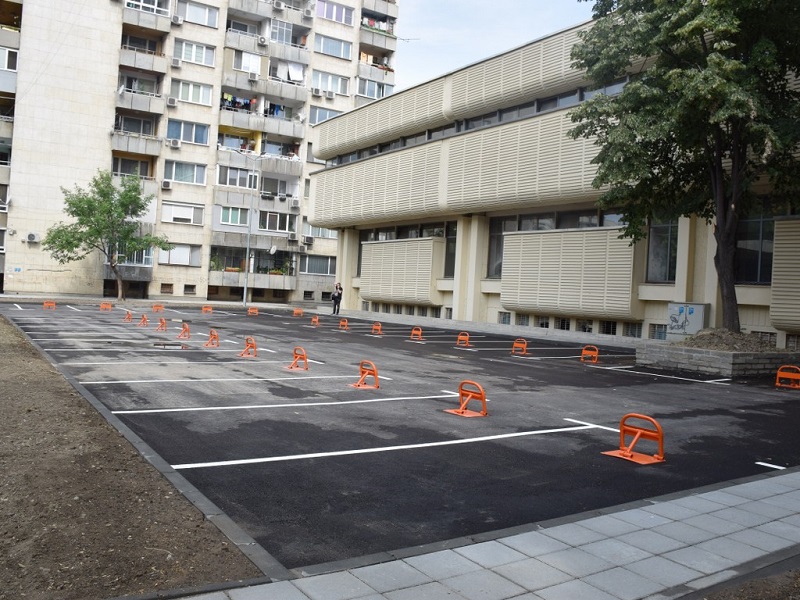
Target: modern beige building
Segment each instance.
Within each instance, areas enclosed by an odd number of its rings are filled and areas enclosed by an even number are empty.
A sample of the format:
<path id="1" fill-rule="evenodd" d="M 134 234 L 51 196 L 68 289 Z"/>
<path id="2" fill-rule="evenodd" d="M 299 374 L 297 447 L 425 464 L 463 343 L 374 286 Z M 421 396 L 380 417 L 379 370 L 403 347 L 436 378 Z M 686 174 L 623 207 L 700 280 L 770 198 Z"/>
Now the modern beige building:
<path id="1" fill-rule="evenodd" d="M 713 262 L 715 246 L 711 226 L 698 217 L 651 223 L 648 240 L 634 245 L 620 236 L 620 215 L 596 209 L 597 191 L 590 186 L 596 169 L 589 163 L 598 150 L 590 141 L 569 139 L 569 109 L 597 93 L 617 94 L 627 82 L 622 80 L 604 90 L 591 90 L 582 73 L 570 68 L 570 50 L 585 24 L 530 43 L 359 108 L 318 125 L 317 157 L 327 160 L 327 168 L 313 175 L 314 225 L 339 230 L 337 270 L 346 290 L 344 306 L 350 309 L 642 338 L 673 339 L 722 322 L 717 280 Z M 800 273 L 795 266 L 800 252 L 800 222 L 766 201 L 741 223 L 737 290 L 743 329 L 759 332 L 780 347 L 797 347 L 800 330 Z"/>
<path id="2" fill-rule="evenodd" d="M 175 248 L 129 256 L 123 269 L 131 297 L 186 297 L 275 302 L 321 301 L 331 292 L 336 268 L 336 231 L 308 225 L 310 173 L 322 166 L 314 156 L 313 124 L 393 92 L 393 58 L 397 41 L 393 32 L 399 9 L 393 0 L 0 0 L 0 289 L 7 294 L 114 294 L 113 276 L 99 255 L 61 266 L 40 245 L 49 227 L 64 218 L 62 188 L 84 187 L 99 170 L 140 176 L 144 192 L 154 197 L 142 228 L 168 237 Z"/>

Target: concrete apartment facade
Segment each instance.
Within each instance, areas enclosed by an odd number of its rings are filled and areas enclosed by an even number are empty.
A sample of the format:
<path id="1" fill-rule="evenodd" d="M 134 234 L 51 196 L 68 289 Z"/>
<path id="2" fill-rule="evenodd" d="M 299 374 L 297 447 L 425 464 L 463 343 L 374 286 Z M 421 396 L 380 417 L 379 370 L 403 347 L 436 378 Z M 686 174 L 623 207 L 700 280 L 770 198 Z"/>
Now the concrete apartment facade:
<path id="1" fill-rule="evenodd" d="M 721 306 L 713 259 L 715 248 L 711 225 L 696 217 L 651 223 L 648 240 L 633 245 L 620 237 L 620 215 L 596 209 L 599 192 L 590 186 L 596 169 L 589 163 L 598 150 L 590 141 L 569 139 L 569 109 L 595 94 L 581 72 L 570 67 L 570 50 L 588 23 L 546 37 L 398 93 L 320 124 L 316 157 L 326 159 L 328 167 L 311 177 L 315 202 L 312 222 L 320 227 L 339 228 L 337 275 L 346 288 L 344 307 L 369 311 L 643 338 L 676 339 L 721 322 Z M 766 201 L 740 225 L 737 293 L 743 330 L 758 332 L 779 347 L 798 347 L 800 275 L 794 265 L 800 253 L 800 220 Z M 627 83 L 622 80 L 601 92 L 615 94 Z"/>
<path id="2" fill-rule="evenodd" d="M 49 227 L 64 219 L 62 188 L 85 187 L 98 170 L 137 175 L 152 201 L 142 224 L 143 230 L 166 235 L 175 248 L 129 256 L 122 268 L 130 297 L 242 300 L 272 302 L 322 301 L 332 292 L 336 267 L 336 231 L 310 226 L 307 217 L 311 210 L 310 173 L 323 165 L 314 156 L 313 124 L 393 92 L 394 25 L 399 12 L 394 0 L 101 0 L 65 2 L 61 0 L 0 0 L 0 147 L 0 291 L 7 293 L 115 295 L 112 273 L 99 254 L 61 266 L 40 245 Z"/>

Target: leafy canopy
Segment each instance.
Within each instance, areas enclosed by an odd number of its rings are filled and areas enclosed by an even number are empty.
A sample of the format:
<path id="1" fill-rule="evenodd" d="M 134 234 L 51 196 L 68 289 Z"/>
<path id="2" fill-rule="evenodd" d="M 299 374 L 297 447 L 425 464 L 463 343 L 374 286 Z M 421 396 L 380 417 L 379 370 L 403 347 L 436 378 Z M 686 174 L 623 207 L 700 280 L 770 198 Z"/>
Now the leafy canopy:
<path id="1" fill-rule="evenodd" d="M 573 48 L 574 67 L 586 70 L 590 79 L 601 87 L 629 73 L 631 78 L 619 97 L 598 96 L 574 109 L 572 136 L 594 138 L 600 150 L 593 162 L 598 165 L 594 186 L 607 189 L 601 198 L 601 205 L 622 210 L 628 224 L 624 234 L 636 240 L 647 234 L 641 224 L 653 214 L 666 218 L 695 214 L 717 221 L 718 241 L 730 249 L 738 220 L 748 209 L 755 196 L 754 185 L 760 181 L 770 181 L 773 197 L 796 192 L 800 178 L 796 153 L 800 142 L 800 99 L 796 77 L 800 63 L 800 2 L 796 0 L 595 0 L 593 28 L 581 34 L 581 41 Z"/>
<path id="2" fill-rule="evenodd" d="M 137 220 L 145 214 L 153 196 L 142 196 L 140 179 L 133 176 L 123 177 L 120 185 L 116 186 L 109 171 L 99 171 L 85 190 L 77 186 L 72 191 L 62 188 L 65 214 L 74 220 L 68 224 L 60 223 L 50 228 L 42 244 L 50 252 L 52 257 L 62 264 L 82 259 L 94 251 L 100 251 L 106 258 L 115 271 L 120 257 L 117 253 L 124 250 L 125 256 L 151 247 L 167 249 L 172 247 L 165 237 L 141 233 L 141 223 Z"/>

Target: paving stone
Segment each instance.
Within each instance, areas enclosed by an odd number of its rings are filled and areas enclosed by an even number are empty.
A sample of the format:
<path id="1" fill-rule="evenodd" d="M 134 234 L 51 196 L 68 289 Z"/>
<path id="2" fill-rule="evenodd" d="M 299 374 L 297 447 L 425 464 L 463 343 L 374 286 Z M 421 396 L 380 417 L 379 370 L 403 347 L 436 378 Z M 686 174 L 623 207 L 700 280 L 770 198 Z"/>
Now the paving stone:
<path id="1" fill-rule="evenodd" d="M 722 504 L 726 506 L 735 506 L 750 501 L 751 499 L 742 495 L 736 495 L 732 493 L 727 489 L 721 490 L 699 494 L 698 497 Z"/>
<path id="2" fill-rule="evenodd" d="M 606 537 L 601 534 L 588 528 L 584 527 L 577 522 L 546 529 L 541 532 L 546 535 L 571 546 L 577 546 L 602 539 Z"/>
<path id="3" fill-rule="evenodd" d="M 727 537 L 769 552 L 775 552 L 794 545 L 794 542 L 785 538 L 764 531 L 759 528 L 750 528 L 731 534 Z"/>
<path id="4" fill-rule="evenodd" d="M 619 540 L 653 554 L 660 554 L 686 546 L 686 543 L 674 539 L 663 535 L 651 529 L 647 529 L 626 534 L 618 537 Z"/>
<path id="5" fill-rule="evenodd" d="M 692 589 L 699 590 L 711 587 L 729 580 L 737 576 L 738 572 L 731 570 L 726 570 L 688 583 L 687 586 Z"/>
<path id="6" fill-rule="evenodd" d="M 768 497 L 792 491 L 793 487 L 781 485 L 780 481 L 766 480 L 759 480 L 729 487 L 725 490 L 732 494 L 754 500 L 762 499 Z"/>
<path id="7" fill-rule="evenodd" d="M 291 582 L 312 600 L 348 600 L 374 594 L 376 591 L 347 571 L 315 576 L 303 579 L 299 579 Z"/>
<path id="8" fill-rule="evenodd" d="M 289 581 L 272 583 L 231 590 L 227 592 L 231 600 L 308 600 L 308 596 L 303 593 Z"/>
<path id="9" fill-rule="evenodd" d="M 707 575 L 719 572 L 736 566 L 734 561 L 699 548 L 695 547 L 688 547 L 665 553 L 663 557 L 698 571 Z"/>
<path id="10" fill-rule="evenodd" d="M 578 578 L 607 569 L 613 568 L 613 564 L 599 557 L 578 548 L 571 548 L 564 550 L 540 556 L 539 560 L 568 574 Z"/>
<path id="11" fill-rule="evenodd" d="M 700 514 L 699 512 L 672 502 L 661 502 L 643 508 L 643 510 L 665 517 L 672 520 L 682 520 Z"/>
<path id="12" fill-rule="evenodd" d="M 732 560 L 740 564 L 764 556 L 767 552 L 757 548 L 728 537 L 724 537 L 707 541 L 697 545 L 697 547 L 715 554 Z"/>
<path id="13" fill-rule="evenodd" d="M 349 571 L 373 589 L 381 593 L 423 584 L 432 581 L 428 576 L 402 561 L 392 561 L 384 563 L 353 569 Z"/>
<path id="14" fill-rule="evenodd" d="M 501 566 L 493 569 L 498 574 L 524 588 L 529 591 L 534 591 L 570 580 L 572 577 L 566 573 L 549 565 L 542 562 L 538 559 L 532 558 L 510 564 Z"/>
<path id="15" fill-rule="evenodd" d="M 782 506 L 781 504 L 773 502 L 773 498 L 769 498 L 761 500 L 755 501 L 740 506 L 740 508 L 768 516 L 774 519 L 780 519 L 800 512 L 800 502 L 793 503 L 793 506 Z"/>
<path id="16" fill-rule="evenodd" d="M 684 524 L 700 528 L 706 531 L 720 535 L 727 535 L 746 528 L 745 526 L 735 522 L 721 518 L 712 514 L 704 514 L 689 518 L 683 521 Z"/>
<path id="17" fill-rule="evenodd" d="M 528 557 L 508 546 L 495 541 L 490 541 L 462 547 L 453 550 L 468 559 L 486 568 L 491 568 L 524 559 Z"/>
<path id="18" fill-rule="evenodd" d="M 615 513 L 615 517 L 619 519 L 637 526 L 640 528 L 650 528 L 672 522 L 672 520 L 641 509 L 636 509 L 617 513 Z"/>
<path id="19" fill-rule="evenodd" d="M 621 567 L 617 567 L 611 570 L 601 572 L 583 578 L 584 582 L 603 590 L 622 600 L 637 600 L 647 595 L 661 591 L 662 586 L 647 578 Z"/>
<path id="20" fill-rule="evenodd" d="M 580 524 L 588 528 L 610 537 L 614 537 L 640 530 L 640 527 L 625 521 L 616 518 L 612 515 L 604 515 L 599 517 L 595 517 L 580 521 Z"/>
<path id="21" fill-rule="evenodd" d="M 626 568 L 667 588 L 683 584 L 689 581 L 702 577 L 703 573 L 687 567 L 659 556 L 655 556 L 650 558 L 627 565 Z"/>
<path id="22" fill-rule="evenodd" d="M 581 546 L 581 549 L 615 565 L 619 566 L 623 566 L 629 563 L 649 558 L 652 554 L 618 539 L 606 539 Z"/>
<path id="23" fill-rule="evenodd" d="M 480 565 L 451 550 L 445 550 L 437 552 L 408 558 L 404 561 L 434 580 L 439 580 L 481 569 Z"/>
<path id="24" fill-rule="evenodd" d="M 616 596 L 612 596 L 589 584 L 583 581 L 577 580 L 573 580 L 552 587 L 546 588 L 537 592 L 538 596 L 544 600 L 617 600 Z"/>
<path id="25" fill-rule="evenodd" d="M 695 544 L 718 536 L 712 532 L 680 522 L 674 522 L 653 528 L 653 531 L 687 544 Z"/>
<path id="26" fill-rule="evenodd" d="M 750 512 L 737 507 L 729 507 L 710 514 L 726 520 L 732 521 L 746 527 L 754 527 L 765 523 L 772 520 L 768 517 Z"/>
<path id="27" fill-rule="evenodd" d="M 519 595 L 527 591 L 521 587 L 490 570 L 482 570 L 461 575 L 446 579 L 440 583 L 455 591 L 468 600 L 502 600 Z"/>
<path id="28" fill-rule="evenodd" d="M 687 507 L 700 513 L 710 513 L 725 508 L 725 505 L 694 495 L 673 500 L 673 502 L 681 506 Z"/>
<path id="29" fill-rule="evenodd" d="M 763 524 L 756 529 L 782 537 L 795 543 L 800 543 L 800 527 L 795 526 L 786 521 L 786 519 L 781 519 L 783 520 Z"/>
<path id="30" fill-rule="evenodd" d="M 431 582 L 422 585 L 386 593 L 385 596 L 388 600 L 461 600 L 465 598 L 454 591 L 438 582 Z"/>
<path id="31" fill-rule="evenodd" d="M 498 541 L 530 557 L 535 557 L 539 555 L 569 548 L 569 545 L 559 541 L 540 532 L 528 532 L 526 533 L 499 539 Z"/>

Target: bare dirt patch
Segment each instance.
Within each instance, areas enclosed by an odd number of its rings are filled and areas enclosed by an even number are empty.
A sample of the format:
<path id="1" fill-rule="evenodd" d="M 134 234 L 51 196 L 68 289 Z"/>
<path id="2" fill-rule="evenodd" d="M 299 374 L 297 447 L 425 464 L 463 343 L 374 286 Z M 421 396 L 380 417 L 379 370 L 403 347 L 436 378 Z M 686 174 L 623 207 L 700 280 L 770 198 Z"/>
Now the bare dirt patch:
<path id="1" fill-rule="evenodd" d="M 735 333 L 726 329 L 709 328 L 704 329 L 692 336 L 679 342 L 675 342 L 674 345 L 704 349 L 734 352 L 778 352 L 774 345 L 763 339 L 757 333 Z"/>
<path id="2" fill-rule="evenodd" d="M 0 599 L 71 600 L 99 600 L 250 578 L 261 576 L 255 566 L 94 410 L 12 325 L 0 316 L 2 424 L 0 434 Z"/>

